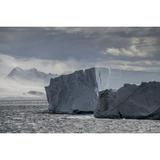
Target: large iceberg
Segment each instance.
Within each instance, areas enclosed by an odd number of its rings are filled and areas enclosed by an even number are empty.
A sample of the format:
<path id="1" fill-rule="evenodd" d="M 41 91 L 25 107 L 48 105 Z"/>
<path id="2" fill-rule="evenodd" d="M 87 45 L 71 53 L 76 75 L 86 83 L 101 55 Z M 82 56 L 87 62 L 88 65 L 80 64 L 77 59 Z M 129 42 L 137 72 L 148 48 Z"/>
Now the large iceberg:
<path id="1" fill-rule="evenodd" d="M 99 100 L 99 104 L 96 109 L 94 115 L 98 118 L 118 118 L 147 119 L 160 119 L 160 82 L 144 82 L 140 85 L 136 85 L 126 84 L 121 88 L 117 91 L 109 90 L 107 90 L 100 92 Z"/>
<path id="2" fill-rule="evenodd" d="M 49 110 L 55 113 L 74 113 L 89 112 L 93 112 L 97 106 L 98 104 L 98 91 L 99 93 L 98 86 L 96 80 L 96 72 L 95 68 L 91 68 L 91 69 L 77 71 L 71 74 L 67 75 L 63 75 L 56 78 L 50 80 L 50 85 L 47 87 L 45 87 L 49 104 Z"/>

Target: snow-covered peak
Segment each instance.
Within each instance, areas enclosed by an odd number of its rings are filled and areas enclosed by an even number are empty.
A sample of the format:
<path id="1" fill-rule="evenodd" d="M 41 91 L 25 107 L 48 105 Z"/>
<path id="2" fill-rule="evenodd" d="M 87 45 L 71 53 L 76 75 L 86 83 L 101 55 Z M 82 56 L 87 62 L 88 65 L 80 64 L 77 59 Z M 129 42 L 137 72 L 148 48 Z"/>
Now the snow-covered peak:
<path id="1" fill-rule="evenodd" d="M 10 73 L 9 73 L 7 77 L 15 80 L 33 81 L 35 82 L 35 81 L 44 83 L 48 83 L 50 79 L 50 78 L 54 78 L 58 76 L 57 75 L 51 74 L 47 74 L 43 72 L 38 71 L 36 68 L 33 68 L 26 70 L 19 67 L 15 67 L 17 68 L 13 68 Z"/>

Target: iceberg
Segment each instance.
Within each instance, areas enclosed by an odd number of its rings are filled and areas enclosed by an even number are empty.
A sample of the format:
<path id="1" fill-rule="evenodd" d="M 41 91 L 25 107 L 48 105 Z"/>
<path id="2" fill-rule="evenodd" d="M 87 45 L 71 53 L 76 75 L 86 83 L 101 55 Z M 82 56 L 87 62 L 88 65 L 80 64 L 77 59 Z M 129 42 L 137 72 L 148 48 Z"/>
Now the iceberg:
<path id="1" fill-rule="evenodd" d="M 71 74 L 66 75 L 62 75 L 56 78 L 50 80 L 50 85 L 46 87 L 45 88 L 49 105 L 49 111 L 56 113 L 68 113 L 72 114 L 73 113 L 92 112 L 95 110 L 98 104 L 98 94 L 99 92 L 97 83 L 96 78 L 96 69 L 94 68 L 90 68 L 92 69 L 89 69 L 77 71 Z"/>
<path id="2" fill-rule="evenodd" d="M 140 85 L 126 84 L 118 90 L 116 91 L 111 90 L 107 90 L 100 92 L 99 100 L 99 104 L 96 109 L 94 115 L 98 118 L 120 118 L 141 119 L 160 119 L 160 82 L 157 82 L 153 81 L 151 82 L 144 82 Z"/>

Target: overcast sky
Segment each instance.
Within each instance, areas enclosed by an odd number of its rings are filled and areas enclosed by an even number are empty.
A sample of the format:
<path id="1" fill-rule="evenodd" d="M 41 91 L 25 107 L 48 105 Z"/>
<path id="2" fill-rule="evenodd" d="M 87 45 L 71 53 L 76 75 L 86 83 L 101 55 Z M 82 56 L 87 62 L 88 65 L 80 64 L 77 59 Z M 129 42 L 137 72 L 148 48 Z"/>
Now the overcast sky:
<path id="1" fill-rule="evenodd" d="M 81 68 L 85 68 L 95 66 L 109 66 L 113 68 L 118 68 L 136 70 L 143 70 L 160 71 L 160 28 L 107 28 L 64 28 L 60 27 L 56 28 L 50 28 L 47 27 L 43 28 L 0 28 L 0 72 L 8 72 L 12 68 L 18 66 L 24 68 L 30 68 L 35 67 L 40 70 L 45 72 L 58 73 L 62 73 Z"/>

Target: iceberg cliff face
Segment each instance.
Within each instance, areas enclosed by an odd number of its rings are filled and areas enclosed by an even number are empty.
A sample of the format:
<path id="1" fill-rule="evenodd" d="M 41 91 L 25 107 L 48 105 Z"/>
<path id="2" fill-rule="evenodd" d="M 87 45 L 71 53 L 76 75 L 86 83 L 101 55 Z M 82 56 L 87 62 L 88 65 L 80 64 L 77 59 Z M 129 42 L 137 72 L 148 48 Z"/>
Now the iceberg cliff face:
<path id="1" fill-rule="evenodd" d="M 67 75 L 63 75 L 54 79 L 50 79 L 50 84 L 49 86 L 44 89 L 46 89 L 47 97 L 49 104 L 49 110 L 56 113 L 68 113 L 89 112 L 93 112 L 97 106 L 98 104 L 98 87 L 96 79 L 95 68 L 91 68 L 91 69 L 77 71 L 71 74 Z"/>
<path id="2" fill-rule="evenodd" d="M 107 90 L 100 93 L 100 104 L 97 108 L 95 112 L 95 117 L 100 118 L 130 118 L 135 119 L 133 118 L 140 119 L 160 119 L 160 82 L 150 82 L 146 83 L 146 82 L 139 85 L 133 85 L 127 84 L 125 85 L 116 92 L 110 91 L 112 90 Z"/>

